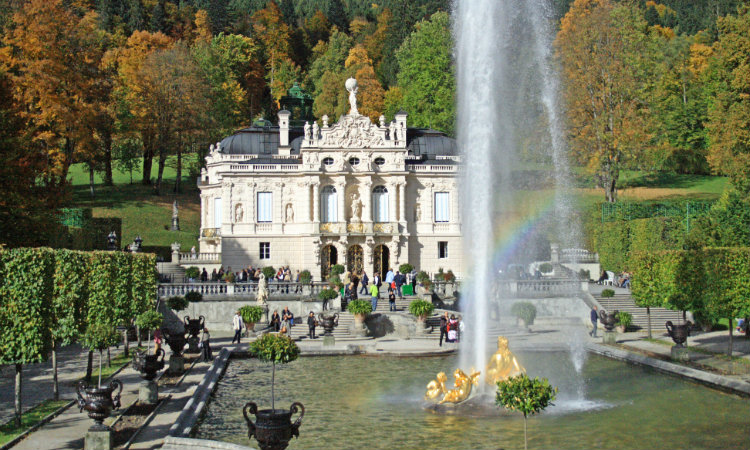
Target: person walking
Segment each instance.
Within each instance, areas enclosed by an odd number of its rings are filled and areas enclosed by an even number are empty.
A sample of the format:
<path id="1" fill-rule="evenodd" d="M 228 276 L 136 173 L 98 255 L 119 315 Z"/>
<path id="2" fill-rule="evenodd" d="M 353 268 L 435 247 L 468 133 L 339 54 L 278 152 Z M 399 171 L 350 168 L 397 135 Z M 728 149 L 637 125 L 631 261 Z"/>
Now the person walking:
<path id="1" fill-rule="evenodd" d="M 377 308 L 377 302 L 379 294 L 378 286 L 377 285 L 373 283 L 370 287 L 371 302 L 372 306 L 372 310 L 374 313 Z"/>
<path id="2" fill-rule="evenodd" d="M 307 321 L 308 326 L 309 330 L 308 337 L 311 339 L 315 339 L 315 330 L 317 322 L 313 311 L 310 311 Z"/>
<path id="3" fill-rule="evenodd" d="M 590 313 L 590 319 L 592 323 L 593 327 L 592 331 L 588 334 L 593 337 L 597 337 L 597 333 L 598 313 L 598 306 L 594 305 Z"/>
<path id="4" fill-rule="evenodd" d="M 406 283 L 405 276 L 398 271 L 397 271 L 393 281 L 394 281 L 396 287 L 396 291 L 400 299 L 403 298 L 402 293 L 402 286 Z"/>
<path id="5" fill-rule="evenodd" d="M 441 315 L 440 322 L 440 337 L 439 346 L 442 347 L 443 340 L 445 339 L 447 343 L 447 328 L 449 317 L 447 310 L 442 317 Z"/>
<path id="6" fill-rule="evenodd" d="M 366 295 L 368 292 L 368 287 L 369 279 L 365 271 L 362 272 L 360 293 Z"/>
<path id="7" fill-rule="evenodd" d="M 394 279 L 395 275 L 392 268 L 389 268 L 388 272 L 386 273 L 385 282 L 388 284 L 392 283 Z"/>
<path id="8" fill-rule="evenodd" d="M 233 318 L 233 329 L 235 333 L 231 343 L 233 344 L 236 340 L 238 344 L 240 343 L 241 335 L 244 324 L 241 316 L 238 310 Z"/>
<path id="9" fill-rule="evenodd" d="M 354 283 L 350 282 L 345 288 L 344 293 L 344 301 L 342 305 L 342 310 L 346 309 L 347 304 L 357 298 L 357 294 L 354 287 Z"/>
<path id="10" fill-rule="evenodd" d="M 200 343 L 202 352 L 202 356 L 204 361 L 212 361 L 212 352 L 210 346 L 210 337 L 209 330 L 204 327 Z"/>
<path id="11" fill-rule="evenodd" d="M 389 307 L 391 312 L 395 312 L 396 310 L 396 302 L 395 293 L 392 291 L 390 291 L 389 294 Z"/>
<path id="12" fill-rule="evenodd" d="M 294 323 L 294 317 L 293 313 L 289 310 L 288 306 L 285 306 L 283 311 L 282 312 L 282 319 L 283 327 L 285 327 L 290 333 Z"/>

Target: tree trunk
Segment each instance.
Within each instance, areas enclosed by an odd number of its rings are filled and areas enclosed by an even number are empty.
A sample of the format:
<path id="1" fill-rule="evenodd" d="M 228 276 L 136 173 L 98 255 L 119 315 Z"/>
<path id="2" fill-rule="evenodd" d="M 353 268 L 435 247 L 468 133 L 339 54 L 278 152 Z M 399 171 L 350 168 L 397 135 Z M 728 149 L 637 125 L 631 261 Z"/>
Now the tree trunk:
<path id="1" fill-rule="evenodd" d="M 94 164 L 90 162 L 89 167 L 89 177 L 90 193 L 91 197 L 95 197 L 94 185 L 95 181 L 95 177 Z"/>
<path id="2" fill-rule="evenodd" d="M 174 193 L 179 194 L 181 189 L 181 185 L 182 163 L 182 152 L 181 145 L 178 145 L 177 152 L 177 158 L 176 177 L 174 191 Z"/>
<path id="3" fill-rule="evenodd" d="M 276 362 L 272 363 L 272 410 L 275 410 L 275 398 L 274 394 L 275 374 L 275 363 Z"/>
<path id="4" fill-rule="evenodd" d="M 141 347 L 142 343 L 140 328 L 136 325 L 137 342 L 138 342 L 137 346 L 140 347 Z"/>
<path id="5" fill-rule="evenodd" d="M 128 328 L 126 325 L 124 332 L 123 332 L 124 352 L 125 357 L 129 357 L 129 347 L 128 332 Z"/>
<path id="6" fill-rule="evenodd" d="M 108 346 L 107 351 L 107 359 L 108 361 L 107 366 L 110 367 L 111 367 L 111 356 L 110 349 Z"/>
<path id="7" fill-rule="evenodd" d="M 647 316 L 648 326 L 647 324 L 648 330 L 648 338 L 651 339 L 652 339 L 652 328 L 650 312 L 650 306 L 648 306 L 646 307 L 647 311 Z"/>
<path id="8" fill-rule="evenodd" d="M 153 159 L 154 155 L 153 142 L 153 137 L 148 134 L 150 133 L 144 133 L 142 137 L 144 146 L 143 159 L 142 184 L 147 185 L 151 185 L 151 175 Z"/>
<path id="9" fill-rule="evenodd" d="M 53 398 L 55 401 L 59 400 L 58 372 L 57 352 L 58 344 L 55 340 L 53 343 L 52 355 L 53 375 Z"/>
<path id="10" fill-rule="evenodd" d="M 16 426 L 20 427 L 21 425 L 22 404 L 21 401 L 22 379 L 22 364 L 18 363 L 15 366 L 15 420 Z"/>
<path id="11" fill-rule="evenodd" d="M 524 413 L 524 449 L 527 450 L 528 446 L 527 435 L 527 417 Z"/>
<path id="12" fill-rule="evenodd" d="M 166 162 L 166 151 L 161 151 L 158 163 L 158 172 L 156 181 L 154 185 L 154 194 L 158 196 L 160 193 L 160 188 L 163 177 L 163 174 Z"/>
<path id="13" fill-rule="evenodd" d="M 98 384 L 98 388 L 101 389 L 102 368 L 103 351 L 101 350 L 99 350 L 100 357 L 99 358 L 99 365 Z"/>
<path id="14" fill-rule="evenodd" d="M 104 167 L 105 171 L 104 178 L 104 186 L 113 186 L 112 159 L 112 136 L 110 131 L 106 130 L 103 134 L 103 138 L 104 150 L 103 154 L 104 158 Z"/>
<path id="15" fill-rule="evenodd" d="M 88 355 L 87 368 L 86 373 L 85 380 L 87 383 L 91 383 L 91 379 L 93 370 L 93 351 L 89 349 Z"/>
<path id="16" fill-rule="evenodd" d="M 729 341 L 727 354 L 731 357 L 733 353 L 733 318 L 729 317 Z"/>

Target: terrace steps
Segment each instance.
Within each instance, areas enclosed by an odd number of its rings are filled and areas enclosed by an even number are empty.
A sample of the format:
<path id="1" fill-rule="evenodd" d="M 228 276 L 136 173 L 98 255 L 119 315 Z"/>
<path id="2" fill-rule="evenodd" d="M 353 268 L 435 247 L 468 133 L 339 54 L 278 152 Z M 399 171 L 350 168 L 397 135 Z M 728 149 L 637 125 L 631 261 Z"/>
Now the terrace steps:
<path id="1" fill-rule="evenodd" d="M 613 310 L 625 311 L 631 314 L 633 318 L 633 326 L 643 329 L 647 329 L 648 324 L 648 320 L 646 308 L 637 306 L 629 293 L 624 294 L 615 294 L 614 297 L 606 298 L 599 295 L 595 295 L 596 300 L 608 311 L 615 311 Z M 676 323 L 682 321 L 682 312 L 670 310 L 665 308 L 650 307 L 652 329 L 664 329 L 664 325 L 666 321 L 672 321 Z"/>

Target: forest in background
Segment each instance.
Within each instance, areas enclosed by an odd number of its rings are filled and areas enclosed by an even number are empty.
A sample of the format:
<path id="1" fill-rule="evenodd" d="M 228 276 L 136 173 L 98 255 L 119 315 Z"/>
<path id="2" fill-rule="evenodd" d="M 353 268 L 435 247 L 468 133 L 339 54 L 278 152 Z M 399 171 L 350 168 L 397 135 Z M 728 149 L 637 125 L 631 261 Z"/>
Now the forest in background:
<path id="1" fill-rule="evenodd" d="M 455 115 L 450 0 L 386 0 L 376 3 L 358 0 L 6 0 L 0 4 L 0 169 L 3 180 L 0 195 L 0 234 L 8 245 L 44 243 L 39 230 L 55 209 L 70 202 L 68 172 L 74 162 L 88 165 L 93 196 L 94 173 L 101 173 L 105 185 L 112 183 L 112 167 L 135 168 L 157 196 L 163 191 L 162 176 L 168 160 L 177 172 L 176 192 L 183 173 L 196 174 L 208 145 L 259 118 L 274 120 L 281 98 L 296 81 L 314 98 L 314 117 L 337 117 L 348 109 L 343 81 L 352 75 L 360 81 L 360 112 L 374 119 L 383 114 L 390 118 L 399 108 L 408 111 L 410 126 L 434 128 L 453 135 Z M 549 16 L 559 30 L 555 44 L 564 79 L 563 88 L 572 160 L 591 173 L 611 201 L 615 201 L 620 170 L 631 169 L 728 174 L 737 186 L 743 186 L 744 156 L 750 146 L 740 129 L 748 123 L 742 79 L 748 56 L 734 57 L 748 38 L 748 13 L 738 0 L 663 1 L 553 0 Z M 545 164 L 549 137 L 539 133 L 543 115 L 537 106 L 517 138 L 529 162 Z M 183 164 L 186 154 L 198 154 L 197 163 Z M 586 71 L 576 72 L 574 61 L 586 61 Z M 589 76 L 618 66 L 604 77 Z"/>

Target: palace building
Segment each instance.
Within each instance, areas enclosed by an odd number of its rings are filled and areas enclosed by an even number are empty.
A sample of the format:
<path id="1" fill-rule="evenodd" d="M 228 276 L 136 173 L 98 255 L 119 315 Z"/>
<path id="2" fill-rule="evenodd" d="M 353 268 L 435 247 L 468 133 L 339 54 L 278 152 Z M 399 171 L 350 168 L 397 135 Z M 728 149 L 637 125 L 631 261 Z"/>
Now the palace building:
<path id="1" fill-rule="evenodd" d="M 247 266 L 290 266 L 293 271 L 309 269 L 317 281 L 325 277 L 333 264 L 343 264 L 350 270 L 364 270 L 371 276 L 407 262 L 430 273 L 443 269 L 462 274 L 461 222 L 459 214 L 457 181 L 459 157 L 455 140 L 436 130 L 407 128 L 407 113 L 399 112 L 389 124 L 382 115 L 377 124 L 357 112 L 357 80 L 349 79 L 346 84 L 351 110 L 334 124 L 324 115 L 320 124 L 307 122 L 302 126 L 293 126 L 291 112 L 284 110 L 278 112 L 278 126 L 260 122 L 212 145 L 199 181 L 201 205 L 200 253 L 220 253 L 221 264 L 237 270 Z"/>

